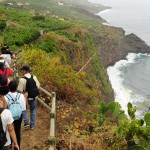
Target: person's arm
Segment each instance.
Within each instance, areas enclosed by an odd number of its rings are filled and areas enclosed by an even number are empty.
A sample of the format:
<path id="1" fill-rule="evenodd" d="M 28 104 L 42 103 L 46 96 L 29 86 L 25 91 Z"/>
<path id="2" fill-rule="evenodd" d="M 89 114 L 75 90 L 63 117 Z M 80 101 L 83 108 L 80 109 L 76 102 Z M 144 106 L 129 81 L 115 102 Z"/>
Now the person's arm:
<path id="1" fill-rule="evenodd" d="M 8 76 L 12 75 L 14 72 L 14 70 L 10 68 L 7 69 L 8 75 Z"/>
<path id="2" fill-rule="evenodd" d="M 3 64 L 5 64 L 5 68 L 9 68 L 10 70 L 10 67 L 7 61 L 5 59 L 5 63 Z"/>
<path id="3" fill-rule="evenodd" d="M 19 147 L 17 141 L 16 136 L 13 125 L 11 124 L 6 125 L 8 126 L 8 131 L 12 140 L 14 144 L 14 147 L 18 150 L 19 150 Z"/>
<path id="4" fill-rule="evenodd" d="M 36 85 L 39 89 L 40 85 L 40 84 L 36 76 L 34 76 L 34 79 L 36 83 Z"/>
<path id="5" fill-rule="evenodd" d="M 19 93 L 23 93 L 25 88 L 24 87 L 24 83 L 25 85 L 24 80 L 23 78 L 20 78 L 18 85 L 17 90 Z"/>
<path id="6" fill-rule="evenodd" d="M 1 99 L 3 102 L 3 108 L 8 108 L 8 105 L 4 96 L 2 96 Z"/>
<path id="7" fill-rule="evenodd" d="M 15 54 L 13 54 L 11 55 L 12 59 L 15 59 Z"/>
<path id="8" fill-rule="evenodd" d="M 25 104 L 27 105 L 27 103 L 28 93 L 25 92 L 24 95 Z"/>

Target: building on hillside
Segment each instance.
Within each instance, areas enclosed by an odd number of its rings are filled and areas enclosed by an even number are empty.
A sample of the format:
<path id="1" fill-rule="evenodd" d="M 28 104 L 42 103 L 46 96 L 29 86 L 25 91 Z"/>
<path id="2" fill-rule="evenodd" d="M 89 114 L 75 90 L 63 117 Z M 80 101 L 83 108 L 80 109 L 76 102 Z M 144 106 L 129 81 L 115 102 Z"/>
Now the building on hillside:
<path id="1" fill-rule="evenodd" d="M 11 3 L 7 3 L 8 5 L 13 6 L 15 4 Z"/>
<path id="2" fill-rule="evenodd" d="M 60 21 L 64 21 L 64 18 L 59 18 Z"/>
<path id="3" fill-rule="evenodd" d="M 23 6 L 25 4 L 18 2 L 20 3 L 16 3 L 17 6 Z"/>
<path id="4" fill-rule="evenodd" d="M 58 2 L 59 7 L 60 6 L 63 6 L 65 4 L 61 2 Z"/>
<path id="5" fill-rule="evenodd" d="M 31 4 L 28 2 L 21 2 L 23 3 L 19 2 L 15 4 L 18 6 L 29 6 Z"/>
<path id="6" fill-rule="evenodd" d="M 25 2 L 24 5 L 29 6 L 31 4 L 29 2 Z"/>

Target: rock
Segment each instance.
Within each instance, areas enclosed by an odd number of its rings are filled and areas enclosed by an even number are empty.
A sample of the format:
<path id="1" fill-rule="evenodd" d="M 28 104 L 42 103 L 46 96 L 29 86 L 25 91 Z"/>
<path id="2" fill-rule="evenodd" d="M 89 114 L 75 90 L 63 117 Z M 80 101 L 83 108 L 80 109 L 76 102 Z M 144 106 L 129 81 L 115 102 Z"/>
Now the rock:
<path id="1" fill-rule="evenodd" d="M 36 143 L 36 145 L 34 145 L 34 149 L 41 150 L 42 149 L 42 145 L 40 143 Z"/>
<path id="2" fill-rule="evenodd" d="M 116 64 L 114 63 L 122 59 L 125 59 L 128 53 L 150 53 L 150 46 L 149 46 L 140 38 L 134 34 L 133 33 L 128 35 L 123 35 L 125 34 L 123 29 L 114 27 L 109 27 L 111 31 L 113 30 L 119 33 L 118 36 L 120 33 L 120 37 L 115 39 L 115 38 L 110 39 L 106 37 L 106 38 L 101 36 L 97 37 L 96 41 L 95 39 L 96 45 L 97 43 L 99 45 L 98 50 L 99 55 L 100 53 L 100 57 L 102 62 L 105 67 L 112 65 Z"/>

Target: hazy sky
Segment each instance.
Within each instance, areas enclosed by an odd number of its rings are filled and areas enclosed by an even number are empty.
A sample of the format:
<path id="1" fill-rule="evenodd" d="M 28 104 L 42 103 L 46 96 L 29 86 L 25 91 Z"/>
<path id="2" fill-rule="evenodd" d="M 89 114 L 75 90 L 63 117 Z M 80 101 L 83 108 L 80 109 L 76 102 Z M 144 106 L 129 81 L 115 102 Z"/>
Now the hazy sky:
<path id="1" fill-rule="evenodd" d="M 106 13 L 104 13 L 100 14 L 100 16 L 107 20 L 110 24 L 115 26 L 122 27 L 125 29 L 127 34 L 130 33 L 134 33 L 136 34 L 144 40 L 150 45 L 150 29 L 149 25 L 150 21 L 150 0 L 89 0 L 89 2 L 98 3 L 103 4 L 107 6 L 111 6 L 113 8 Z"/>
<path id="2" fill-rule="evenodd" d="M 137 7 L 141 9 L 149 9 L 150 7 L 150 0 L 89 0 L 90 2 L 99 3 L 112 6 L 113 7 L 119 7 L 117 6 L 122 7 L 127 7 L 127 5 L 129 9 L 130 8 L 134 9 L 134 7 L 138 8 Z"/>

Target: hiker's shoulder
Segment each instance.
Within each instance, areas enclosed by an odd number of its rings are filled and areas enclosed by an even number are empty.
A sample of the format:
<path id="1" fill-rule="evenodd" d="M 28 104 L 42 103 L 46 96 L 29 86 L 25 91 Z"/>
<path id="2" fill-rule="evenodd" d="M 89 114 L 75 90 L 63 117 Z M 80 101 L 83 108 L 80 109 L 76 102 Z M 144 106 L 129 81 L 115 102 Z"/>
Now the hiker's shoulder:
<path id="1" fill-rule="evenodd" d="M 9 109 L 4 109 L 2 113 L 1 114 L 1 115 L 2 118 L 7 117 L 11 117 L 11 113 Z"/>
<path id="2" fill-rule="evenodd" d="M 19 80 L 24 81 L 25 80 L 26 82 L 26 79 L 31 77 L 31 75 L 32 74 L 28 73 L 26 74 L 19 79 Z"/>

